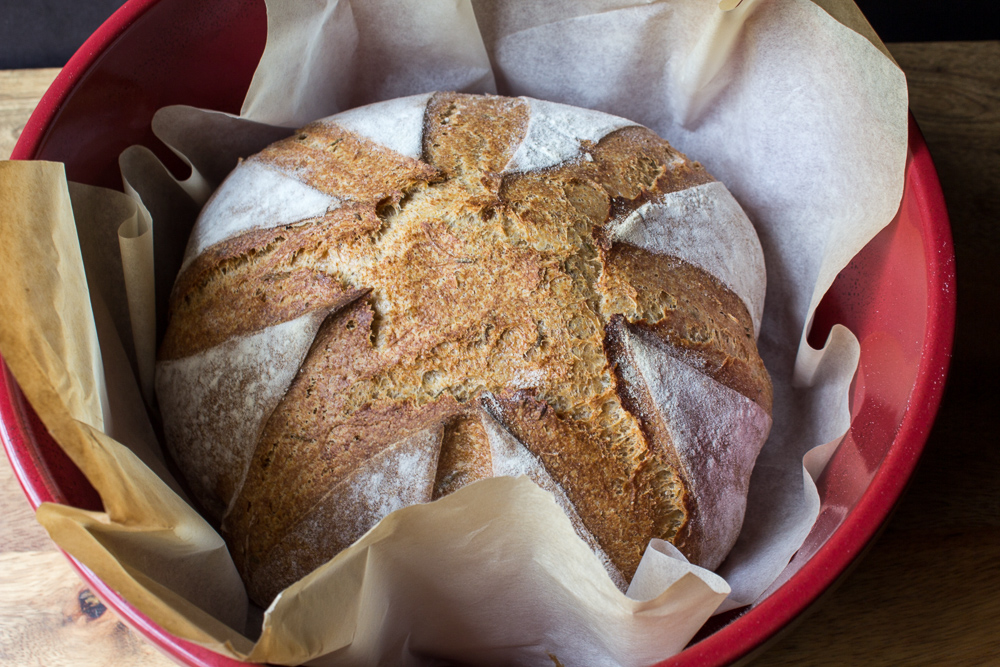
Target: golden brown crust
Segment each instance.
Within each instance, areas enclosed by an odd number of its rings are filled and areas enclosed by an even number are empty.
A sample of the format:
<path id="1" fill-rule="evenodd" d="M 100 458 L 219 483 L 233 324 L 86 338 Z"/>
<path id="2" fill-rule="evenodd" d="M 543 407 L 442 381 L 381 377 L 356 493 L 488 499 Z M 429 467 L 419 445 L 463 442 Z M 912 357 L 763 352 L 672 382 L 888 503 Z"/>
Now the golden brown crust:
<path id="1" fill-rule="evenodd" d="M 624 316 L 619 314 L 612 317 L 606 329 L 605 349 L 615 375 L 617 395 L 623 408 L 636 418 L 649 446 L 649 451 L 637 462 L 636 475 L 639 486 L 657 492 L 650 494 L 650 501 L 663 507 L 654 507 L 653 516 L 659 519 L 657 529 L 649 534 L 668 540 L 680 549 L 691 562 L 701 562 L 702 546 L 691 530 L 699 513 L 697 499 L 688 491 L 677 454 L 673 447 L 669 429 L 646 384 L 638 380 L 639 374 L 629 346 L 626 343 L 628 324 Z"/>
<path id="2" fill-rule="evenodd" d="M 591 153 L 597 173 L 597 180 L 612 198 L 628 204 L 628 210 L 633 210 L 655 196 L 681 190 L 714 181 L 700 163 L 691 161 L 650 130 L 644 127 L 630 126 L 616 131 L 603 138 Z M 584 165 L 571 165 L 577 168 Z"/>
<path id="3" fill-rule="evenodd" d="M 230 536 L 253 536 L 253 540 L 230 540 L 234 559 L 241 571 L 251 571 L 269 558 L 269 553 L 298 522 L 302 521 L 336 482 L 386 447 L 415 432 L 440 424 L 458 408 L 451 397 L 420 406 L 386 400 L 351 406 L 347 388 L 372 377 L 379 369 L 371 355 L 369 334 L 373 311 L 363 299 L 326 320 L 292 385 L 267 422 L 242 489 L 222 526 Z M 309 556 L 325 560 L 347 545 L 319 541 L 311 546 Z M 285 581 L 274 592 L 293 582 Z"/>
<path id="4" fill-rule="evenodd" d="M 672 538 L 683 524 L 685 516 L 683 484 L 674 468 L 657 459 L 647 442 L 614 442 L 612 434 L 622 427 L 614 421 L 628 419 L 629 414 L 608 405 L 608 413 L 588 422 L 562 417 L 545 402 L 537 399 L 533 392 L 521 390 L 495 396 L 500 409 L 498 418 L 542 463 L 548 472 L 564 491 L 585 525 L 627 581 L 635 572 L 650 537 Z M 604 428 L 594 428 L 595 421 Z M 654 475 L 660 478 L 652 484 Z"/>
<path id="5" fill-rule="evenodd" d="M 444 178 L 461 178 L 474 199 L 477 191 L 485 196 L 487 203 L 494 203 L 502 172 L 526 133 L 529 118 L 528 105 L 521 99 L 491 96 L 475 97 L 453 93 L 439 93 L 432 98 L 426 110 L 423 144 L 424 159 L 439 170 Z"/>
<path id="6" fill-rule="evenodd" d="M 398 202 L 402 195 L 417 184 L 429 181 L 437 177 L 435 170 L 428 164 L 396 153 L 333 123 L 319 121 L 308 125 L 290 137 L 272 145 L 249 159 L 285 173 L 318 190 L 335 196 L 360 202 Z"/>
<path id="7" fill-rule="evenodd" d="M 707 272 L 675 258 L 656 255 L 627 244 L 616 244 L 606 255 L 605 279 L 631 284 L 636 289 L 638 307 L 626 315 L 634 331 L 654 336 L 672 356 L 694 367 L 715 380 L 756 402 L 770 414 L 772 407 L 772 385 L 768 374 L 757 352 L 751 318 L 742 300 Z"/>
<path id="8" fill-rule="evenodd" d="M 584 146 L 580 157 L 541 171 L 514 173 L 504 171 L 529 128 L 529 108 L 522 99 L 435 94 L 425 114 L 423 162 L 392 154 L 327 122 L 316 123 L 252 158 L 351 203 L 321 219 L 267 232 L 252 232 L 209 249 L 186 270 L 175 291 L 172 329 L 161 355 L 184 354 L 214 341 L 262 328 L 319 303 L 336 304 L 285 397 L 267 421 L 242 488 L 223 523 L 226 537 L 255 600 L 264 604 L 307 564 L 321 564 L 359 534 L 348 530 L 307 540 L 304 525 L 332 511 L 326 503 L 331 489 L 392 444 L 419 433 L 438 433 L 438 467 L 429 492 L 436 498 L 492 473 L 490 444 L 477 413 L 481 396 L 495 396 L 499 422 L 533 454 L 572 502 L 584 526 L 624 576 L 631 577 L 651 536 L 675 540 L 697 559 L 699 538 L 687 528 L 699 508 L 687 489 L 669 433 L 647 391 L 622 371 L 630 361 L 621 341 L 625 327 L 663 341 L 669 353 L 770 409 L 770 386 L 755 351 L 743 302 L 709 275 L 682 262 L 609 241 L 604 226 L 661 195 L 712 181 L 711 177 L 646 128 L 626 127 Z M 252 298 L 281 281 L 303 286 L 303 304 L 268 295 L 253 305 Z"/>
<path id="9" fill-rule="evenodd" d="M 342 283 L 337 277 L 297 263 L 297 258 L 304 253 L 315 254 L 328 245 L 339 243 L 346 236 L 354 236 L 365 229 L 358 207 L 339 210 L 317 221 L 269 230 L 255 230 L 216 245 L 198 257 L 179 278 L 172 293 L 168 326 L 159 353 L 160 360 L 174 359 L 195 354 L 227 340 L 291 320 L 314 310 L 335 309 L 355 300 L 363 292 Z M 345 223 L 352 227 L 348 232 L 344 230 Z"/>
<path id="10" fill-rule="evenodd" d="M 445 496 L 472 482 L 492 476 L 491 454 L 488 440 L 479 415 L 473 414 L 458 414 L 445 425 L 433 494 L 433 500 Z"/>

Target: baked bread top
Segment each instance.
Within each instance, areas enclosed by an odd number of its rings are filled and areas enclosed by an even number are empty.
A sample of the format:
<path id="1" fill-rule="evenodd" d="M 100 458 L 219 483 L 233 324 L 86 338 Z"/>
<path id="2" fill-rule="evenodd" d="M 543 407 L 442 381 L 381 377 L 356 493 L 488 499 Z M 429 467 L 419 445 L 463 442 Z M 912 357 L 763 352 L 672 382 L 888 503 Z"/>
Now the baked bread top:
<path id="1" fill-rule="evenodd" d="M 740 529 L 750 469 L 770 426 L 771 384 L 754 344 L 763 300 L 763 260 L 751 225 L 722 186 L 653 132 L 613 116 L 534 100 L 443 93 L 399 100 L 315 122 L 243 162 L 203 209 L 172 296 L 168 329 L 160 350 L 156 384 L 169 446 L 197 499 L 219 520 L 253 598 L 261 604 L 344 548 L 394 508 L 436 498 L 492 474 L 526 474 L 554 493 L 578 529 L 620 584 L 632 577 L 650 537 L 671 540 L 694 562 L 715 568 L 728 552 Z"/>

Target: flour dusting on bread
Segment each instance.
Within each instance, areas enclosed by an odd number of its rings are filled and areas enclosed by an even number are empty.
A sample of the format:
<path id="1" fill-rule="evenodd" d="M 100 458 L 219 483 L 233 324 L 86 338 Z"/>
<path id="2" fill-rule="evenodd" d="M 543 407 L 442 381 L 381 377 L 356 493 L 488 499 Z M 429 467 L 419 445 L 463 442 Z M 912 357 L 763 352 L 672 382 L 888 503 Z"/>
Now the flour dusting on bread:
<path id="1" fill-rule="evenodd" d="M 672 540 L 695 561 L 716 562 L 738 533 L 743 503 L 723 506 L 717 499 L 745 493 L 749 468 L 766 435 L 772 387 L 753 342 L 763 289 L 737 274 L 762 267 L 759 246 L 746 238 L 753 230 L 723 187 L 653 132 L 624 119 L 538 100 L 440 93 L 375 105 L 318 121 L 246 160 L 215 197 L 234 202 L 263 169 L 260 184 L 283 183 L 277 172 L 338 203 L 324 211 L 302 206 L 302 220 L 263 220 L 207 248 L 186 267 L 175 287 L 161 366 L 259 335 L 270 350 L 293 344 L 274 324 L 308 311 L 328 313 L 303 356 L 292 362 L 247 357 L 276 386 L 286 382 L 277 404 L 266 403 L 259 434 L 220 446 L 253 453 L 220 520 L 235 561 L 260 604 L 331 557 L 397 507 L 439 497 L 489 475 L 526 475 L 551 492 L 620 587 L 632 577 L 651 537 Z M 225 457 L 214 456 L 183 467 L 217 485 Z M 211 238 L 218 208 L 207 207 L 198 223 L 198 238 Z M 230 415 L 243 413 L 231 399 L 205 399 Z M 267 219 L 266 192 L 247 199 Z M 718 252 L 702 243 L 730 245 Z M 670 382 L 687 383 L 679 393 Z"/>
<path id="2" fill-rule="evenodd" d="M 333 122 L 347 130 L 372 141 L 402 155 L 415 159 L 420 159 L 422 151 L 422 135 L 426 107 L 432 94 L 421 94 L 397 99 L 353 109 L 338 114 Z"/>
<path id="3" fill-rule="evenodd" d="M 742 299 L 753 319 L 755 333 L 759 333 L 763 309 L 766 279 L 760 242 L 751 223 L 737 202 L 721 183 L 711 182 L 667 194 L 644 204 L 619 220 L 613 221 L 609 226 L 609 234 L 614 241 L 631 244 L 657 254 L 677 257 L 712 274 Z"/>
<path id="4" fill-rule="evenodd" d="M 530 117 L 526 135 L 506 167 L 506 171 L 516 172 L 537 171 L 585 156 L 583 147 L 597 142 L 611 132 L 620 128 L 636 125 L 628 120 L 600 112 L 588 110 L 558 103 L 529 99 Z"/>
<path id="5" fill-rule="evenodd" d="M 203 209 L 200 219 L 213 220 L 211 225 L 203 224 L 197 225 L 186 249 L 182 271 L 204 250 L 218 243 L 252 230 L 270 228 L 323 216 L 327 211 L 340 205 L 339 199 L 319 191 L 293 178 L 260 164 L 251 162 L 239 165 L 226 181 L 226 188 L 219 188 Z"/>
<path id="6" fill-rule="evenodd" d="M 264 422 L 281 399 L 307 353 L 326 312 L 320 310 L 250 335 L 238 337 L 192 356 L 159 362 L 157 370 L 157 392 L 170 453 L 185 467 L 187 478 L 197 499 L 212 513 L 219 516 L 225 511 L 242 481 Z"/>

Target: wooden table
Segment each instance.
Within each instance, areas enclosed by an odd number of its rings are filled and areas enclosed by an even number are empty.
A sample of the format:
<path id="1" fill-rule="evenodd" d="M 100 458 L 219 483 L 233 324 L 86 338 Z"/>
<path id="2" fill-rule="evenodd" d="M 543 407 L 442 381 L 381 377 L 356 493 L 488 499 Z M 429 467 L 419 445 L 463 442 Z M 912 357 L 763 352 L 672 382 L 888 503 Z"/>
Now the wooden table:
<path id="1" fill-rule="evenodd" d="M 755 659 L 754 665 L 1000 665 L 1000 445 L 991 420 L 1000 404 L 1000 347 L 995 344 L 1000 303 L 995 264 L 1000 256 L 1000 42 L 896 44 L 889 47 L 909 78 L 911 106 L 935 158 L 951 215 L 958 266 L 958 321 L 953 363 L 944 401 L 917 474 L 882 536 L 849 577 L 806 617 Z M 38 526 L 4 456 L 0 460 L 0 667 L 19 665 L 172 665 L 100 606 Z M 8 156 L 20 129 L 57 70 L 0 71 L 0 159 Z"/>

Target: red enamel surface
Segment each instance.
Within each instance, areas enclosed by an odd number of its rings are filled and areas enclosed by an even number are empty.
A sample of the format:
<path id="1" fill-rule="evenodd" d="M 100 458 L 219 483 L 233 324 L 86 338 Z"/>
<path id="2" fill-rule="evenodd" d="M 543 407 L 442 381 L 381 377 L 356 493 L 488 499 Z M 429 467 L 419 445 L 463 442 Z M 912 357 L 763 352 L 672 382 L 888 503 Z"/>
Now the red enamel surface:
<path id="1" fill-rule="evenodd" d="M 865 248 L 840 275 L 818 310 L 809 340 L 821 344 L 833 323 L 844 323 L 857 335 L 862 347 L 861 367 L 853 390 L 851 430 L 820 479 L 821 516 L 786 572 L 787 580 L 769 597 L 748 611 L 715 622 L 720 627 L 660 666 L 726 665 L 761 646 L 820 596 L 846 569 L 876 533 L 898 499 L 921 453 L 943 393 L 954 328 L 954 256 L 944 201 L 926 145 L 912 119 L 904 196 L 896 219 Z M 159 106 L 179 103 L 237 112 L 264 44 L 266 21 L 261 0 L 131 0 L 89 39 L 56 79 L 25 128 L 12 157 L 63 161 L 72 180 L 118 188 L 117 154 L 136 142 L 148 146 L 174 168 L 180 165 L 151 134 L 148 121 Z M 97 510 L 101 502 L 85 478 L 51 439 L 5 367 L 0 375 L 0 438 L 32 506 L 51 501 Z M 129 624 L 182 664 L 220 667 L 242 665 L 166 633 L 102 583 L 91 571 L 70 559 L 93 590 Z"/>
<path id="2" fill-rule="evenodd" d="M 157 108 L 178 103 L 238 113 L 266 40 L 266 17 L 262 0 L 230 0 L 211 2 L 192 0 L 130 0 L 92 35 L 64 67 L 26 125 L 11 158 L 64 161 L 69 180 L 121 189 L 117 158 L 124 149 L 133 144 L 146 145 L 172 168 L 181 168 L 178 159 L 151 134 L 150 121 Z"/>
<path id="3" fill-rule="evenodd" d="M 675 657 L 658 664 L 662 667 L 729 664 L 764 644 L 818 598 L 847 569 L 882 526 L 900 496 L 919 458 L 941 401 L 954 333 L 955 303 L 954 254 L 944 201 L 930 155 L 915 122 L 910 118 L 910 145 L 903 198 L 895 220 L 871 241 L 839 276 L 818 309 L 809 341 L 821 344 L 833 323 L 848 325 L 861 342 L 861 359 L 851 401 L 852 427 L 821 475 L 818 486 L 822 502 L 820 515 L 809 536 L 783 576 L 788 580 L 762 602 Z"/>

